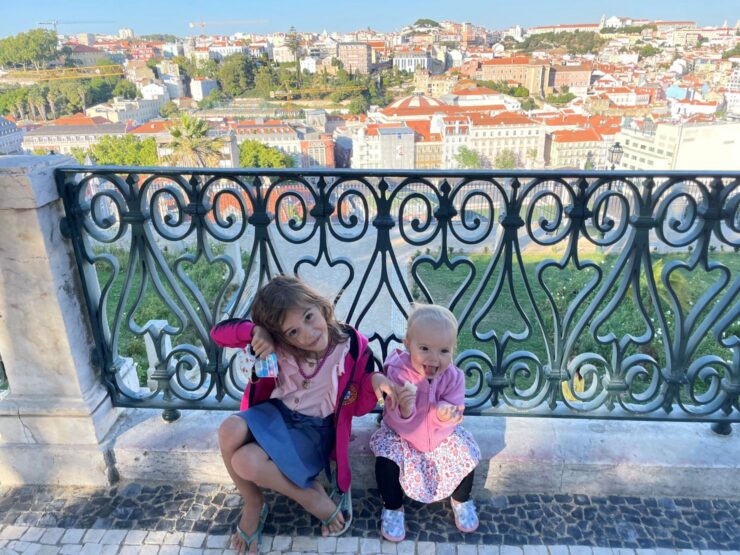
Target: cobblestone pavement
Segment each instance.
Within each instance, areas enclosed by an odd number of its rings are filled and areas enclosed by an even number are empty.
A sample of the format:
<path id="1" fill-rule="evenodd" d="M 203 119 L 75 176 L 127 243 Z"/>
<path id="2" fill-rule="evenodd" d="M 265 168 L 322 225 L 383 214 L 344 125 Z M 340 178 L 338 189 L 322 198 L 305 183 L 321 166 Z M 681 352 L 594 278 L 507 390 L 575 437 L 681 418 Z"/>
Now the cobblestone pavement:
<path id="1" fill-rule="evenodd" d="M 316 538 L 319 522 L 289 500 L 280 496 L 267 496 L 271 511 L 266 524 L 263 552 L 307 552 L 408 553 L 522 555 L 667 555 L 678 550 L 726 551 L 740 554 L 740 500 L 678 499 L 572 495 L 509 495 L 477 500 L 481 524 L 478 531 L 463 536 L 455 529 L 448 503 L 407 503 L 407 541 L 397 545 L 379 541 L 378 526 L 380 503 L 374 490 L 353 492 L 354 524 L 349 535 L 338 540 Z M 98 554 L 198 555 L 235 555 L 227 549 L 229 536 L 240 513 L 240 499 L 232 487 L 221 485 L 145 485 L 134 483 L 103 489 L 25 486 L 17 488 L 0 488 L 0 554 L 49 555 Z M 535 546 L 522 551 L 521 546 Z"/>

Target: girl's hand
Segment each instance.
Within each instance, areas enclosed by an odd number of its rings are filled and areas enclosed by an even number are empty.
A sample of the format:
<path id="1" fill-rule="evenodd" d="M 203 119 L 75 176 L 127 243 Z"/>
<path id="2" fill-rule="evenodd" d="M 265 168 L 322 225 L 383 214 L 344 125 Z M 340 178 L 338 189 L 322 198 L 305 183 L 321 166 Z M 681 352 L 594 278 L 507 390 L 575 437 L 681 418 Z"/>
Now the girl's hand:
<path id="1" fill-rule="evenodd" d="M 262 327 L 258 325 L 255 325 L 252 331 L 252 339 L 251 344 L 252 350 L 257 357 L 264 359 L 271 353 L 275 352 L 275 344 L 271 335 Z"/>
<path id="2" fill-rule="evenodd" d="M 377 399 L 380 401 L 383 399 L 383 392 L 386 396 L 384 403 L 391 409 L 395 408 L 397 401 L 397 395 L 393 385 L 382 373 L 377 372 L 372 375 L 372 386 Z"/>
<path id="3" fill-rule="evenodd" d="M 416 391 L 408 389 L 409 388 L 399 386 L 397 389 L 399 408 L 402 418 L 409 418 L 413 410 L 416 400 Z"/>

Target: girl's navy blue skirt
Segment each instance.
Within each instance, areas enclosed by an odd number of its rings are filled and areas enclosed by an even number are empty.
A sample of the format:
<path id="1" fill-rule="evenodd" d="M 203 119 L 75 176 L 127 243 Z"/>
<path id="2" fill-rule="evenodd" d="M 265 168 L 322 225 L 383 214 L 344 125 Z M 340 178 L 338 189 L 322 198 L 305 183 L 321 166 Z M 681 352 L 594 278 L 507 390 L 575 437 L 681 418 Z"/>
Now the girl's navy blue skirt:
<path id="1" fill-rule="evenodd" d="M 335 432 L 331 415 L 324 418 L 309 416 L 290 410 L 280 399 L 270 399 L 237 414 L 246 420 L 249 428 L 256 441 L 285 476 L 298 487 L 307 488 L 319 473 L 324 469 L 330 475 L 329 458 L 335 439 Z"/>

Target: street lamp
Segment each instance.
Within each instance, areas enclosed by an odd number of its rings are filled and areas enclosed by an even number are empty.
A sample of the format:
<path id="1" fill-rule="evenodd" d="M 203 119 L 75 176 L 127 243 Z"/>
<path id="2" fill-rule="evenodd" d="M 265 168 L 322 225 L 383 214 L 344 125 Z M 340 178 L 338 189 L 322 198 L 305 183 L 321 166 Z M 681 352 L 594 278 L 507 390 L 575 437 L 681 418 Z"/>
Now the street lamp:
<path id="1" fill-rule="evenodd" d="M 623 148 L 617 140 L 608 150 L 608 160 L 611 165 L 611 171 L 613 172 L 617 164 L 619 164 L 624 153 Z M 606 197 L 602 214 L 602 225 L 605 225 L 609 208 L 609 196 Z M 608 184 L 608 191 L 611 192 L 612 188 L 612 183 L 611 178 Z"/>
<path id="2" fill-rule="evenodd" d="M 619 164 L 624 153 L 623 148 L 617 140 L 608 150 L 608 160 L 611 165 L 611 171 L 614 171 L 615 166 Z"/>

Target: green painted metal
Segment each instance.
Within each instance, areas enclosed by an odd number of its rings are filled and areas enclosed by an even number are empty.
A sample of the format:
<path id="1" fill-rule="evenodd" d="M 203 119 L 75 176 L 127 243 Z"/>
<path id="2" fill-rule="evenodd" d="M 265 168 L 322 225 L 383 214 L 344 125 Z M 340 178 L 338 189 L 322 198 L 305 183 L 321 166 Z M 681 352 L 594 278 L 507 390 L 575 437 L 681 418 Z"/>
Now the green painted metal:
<path id="1" fill-rule="evenodd" d="M 740 421 L 740 279 L 736 252 L 740 247 L 740 172 L 643 172 L 271 170 L 80 167 L 57 169 L 56 176 L 66 213 L 61 229 L 74 247 L 95 344 L 92 356 L 116 406 L 164 408 L 166 419 L 176 419 L 181 409 L 236 409 L 245 382 L 233 352 L 216 348 L 207 331 L 223 317 L 248 315 L 254 290 L 279 271 L 298 273 L 333 296 L 340 316 L 367 334 L 379 361 L 402 340 L 402 323 L 412 301 L 445 303 L 459 318 L 461 347 L 455 362 L 467 373 L 467 414 L 699 421 L 727 423 Z M 147 387 L 133 376 L 130 357 L 151 368 Z M 149 344 L 148 363 L 141 357 L 145 340 Z M 230 251 L 238 243 L 245 259 Z"/>

